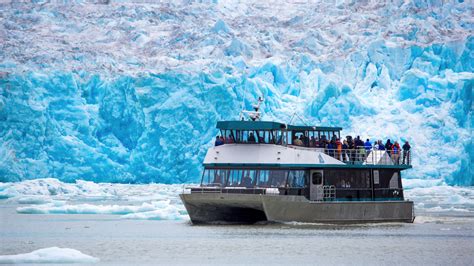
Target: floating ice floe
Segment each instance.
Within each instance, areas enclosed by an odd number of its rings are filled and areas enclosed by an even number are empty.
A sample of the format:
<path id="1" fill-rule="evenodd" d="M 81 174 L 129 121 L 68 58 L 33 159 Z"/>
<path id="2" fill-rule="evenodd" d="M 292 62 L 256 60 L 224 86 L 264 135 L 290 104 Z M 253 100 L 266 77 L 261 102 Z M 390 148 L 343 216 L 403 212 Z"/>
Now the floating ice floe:
<path id="1" fill-rule="evenodd" d="M 187 213 L 178 196 L 182 189 L 182 185 L 170 185 L 156 184 L 140 185 L 97 183 L 82 181 L 77 181 L 73 183 L 65 183 L 53 178 L 30 180 L 13 183 L 3 183 L 0 193 L 7 201 L 29 206 L 17 206 L 17 212 L 23 214 L 99 214 L 120 215 L 121 218 L 130 219 L 175 220 L 189 219 Z"/>
<path id="2" fill-rule="evenodd" d="M 47 248 L 36 250 L 32 252 L 28 253 L 13 255 L 0 255 L 0 264 L 41 264 L 48 263 L 55 264 L 78 263 L 95 263 L 99 262 L 99 259 L 85 254 L 77 250 L 69 248 L 51 247 Z"/>
<path id="3" fill-rule="evenodd" d="M 49 178 L 10 183 L 0 183 L 0 193 L 6 201 L 22 204 L 16 208 L 18 213 L 27 214 L 98 214 L 117 215 L 121 218 L 128 219 L 169 220 L 189 220 L 187 213 L 178 196 L 184 185 L 171 185 L 155 184 L 141 185 L 98 183 L 79 181 L 75 183 L 65 183 L 55 179 Z M 449 186 L 441 179 L 428 180 L 424 179 L 402 179 L 405 187 L 404 193 L 406 198 L 415 201 L 415 207 L 417 211 L 438 212 L 474 213 L 474 189 L 470 187 Z"/>
<path id="4" fill-rule="evenodd" d="M 176 220 L 187 219 L 187 215 L 183 205 L 179 203 L 171 204 L 171 200 L 163 200 L 165 201 L 151 202 L 146 202 L 139 205 L 114 205 L 92 204 L 58 204 L 55 202 L 46 204 L 23 207 L 18 207 L 16 212 L 24 214 L 101 214 L 122 215 L 121 218 L 132 219 L 168 220 Z"/>

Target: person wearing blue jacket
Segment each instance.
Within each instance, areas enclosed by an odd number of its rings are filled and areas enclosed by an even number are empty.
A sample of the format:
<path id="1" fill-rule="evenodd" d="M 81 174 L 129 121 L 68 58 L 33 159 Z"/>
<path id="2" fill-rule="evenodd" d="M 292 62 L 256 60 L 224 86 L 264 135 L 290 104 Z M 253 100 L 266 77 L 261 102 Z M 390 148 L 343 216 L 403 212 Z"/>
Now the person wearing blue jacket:
<path id="1" fill-rule="evenodd" d="M 224 145 L 224 141 L 218 136 L 216 136 L 215 145 L 216 146 Z"/>
<path id="2" fill-rule="evenodd" d="M 381 140 L 379 140 L 378 143 L 378 150 L 385 150 L 385 146 L 383 144 Z"/>
<path id="3" fill-rule="evenodd" d="M 365 148 L 367 152 L 371 150 L 372 148 L 372 144 L 369 140 L 368 138 L 364 144 L 364 148 Z"/>

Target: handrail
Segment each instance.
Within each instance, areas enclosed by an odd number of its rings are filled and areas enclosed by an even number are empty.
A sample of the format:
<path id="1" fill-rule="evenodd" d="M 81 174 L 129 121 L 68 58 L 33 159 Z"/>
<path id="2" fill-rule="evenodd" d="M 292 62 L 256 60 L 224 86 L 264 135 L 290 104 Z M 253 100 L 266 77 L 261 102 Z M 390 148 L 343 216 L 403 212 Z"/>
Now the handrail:
<path id="1" fill-rule="evenodd" d="M 347 164 L 375 165 L 411 165 L 412 157 L 412 151 L 396 150 L 386 150 L 366 149 L 362 147 L 351 149 L 324 149 L 324 153 L 330 156 Z"/>
<path id="2" fill-rule="evenodd" d="M 208 193 L 219 193 L 232 194 L 228 192 L 231 191 L 236 191 L 240 190 L 251 191 L 254 193 L 246 193 L 249 194 L 258 194 L 255 192 L 259 192 L 264 191 L 264 195 L 267 188 L 256 188 L 236 187 L 206 187 L 200 186 L 202 187 L 195 187 L 189 188 L 195 193 L 199 193 L 203 194 Z"/>
<path id="3" fill-rule="evenodd" d="M 336 187 L 333 185 L 327 185 L 323 186 L 323 199 L 326 200 L 332 200 L 336 199 Z"/>

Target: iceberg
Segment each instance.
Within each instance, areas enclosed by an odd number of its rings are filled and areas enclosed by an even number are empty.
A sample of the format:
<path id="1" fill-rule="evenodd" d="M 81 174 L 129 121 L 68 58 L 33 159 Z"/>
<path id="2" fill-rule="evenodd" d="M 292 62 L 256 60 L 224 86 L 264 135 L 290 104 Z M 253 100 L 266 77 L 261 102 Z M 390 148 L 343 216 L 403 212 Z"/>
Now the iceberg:
<path id="1" fill-rule="evenodd" d="M 242 106 L 248 108 L 260 96 L 264 98 L 264 119 L 288 122 L 295 112 L 312 124 L 344 127 L 343 134 L 359 135 L 366 138 L 410 141 L 413 148 L 413 170 L 406 171 L 405 178 L 441 180 L 450 185 L 474 185 L 474 151 L 472 142 L 474 66 L 471 8 L 469 1 L 394 1 L 390 3 L 356 3 L 334 5 L 330 3 L 245 3 L 230 1 L 219 3 L 153 4 L 145 5 L 112 1 L 109 5 L 98 6 L 86 3 L 63 6 L 47 3 L 40 5 L 21 3 L 0 4 L 5 23 L 0 31 L 4 41 L 0 61 L 0 183 L 51 177 L 67 182 L 82 180 L 115 183 L 186 183 L 199 181 L 202 169 L 201 162 L 218 131 L 214 128 L 217 120 L 237 119 Z M 121 193 L 97 191 L 93 182 L 85 182 L 59 188 L 52 181 L 37 192 L 52 194 L 97 195 L 112 198 Z M 0 188 L 0 197 L 12 197 L 14 192 Z"/>
<path id="2" fill-rule="evenodd" d="M 69 248 L 50 247 L 36 250 L 29 253 L 13 255 L 0 255 L 0 264 L 37 264 L 50 263 L 59 264 L 80 263 L 87 264 L 96 263 L 100 261 L 99 259 L 85 254 L 77 250 Z"/>

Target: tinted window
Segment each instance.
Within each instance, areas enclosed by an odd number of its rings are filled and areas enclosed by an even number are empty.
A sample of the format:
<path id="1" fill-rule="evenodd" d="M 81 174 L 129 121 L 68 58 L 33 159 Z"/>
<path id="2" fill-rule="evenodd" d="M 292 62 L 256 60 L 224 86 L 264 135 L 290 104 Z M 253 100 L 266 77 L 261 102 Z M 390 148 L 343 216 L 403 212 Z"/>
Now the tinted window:
<path id="1" fill-rule="evenodd" d="M 312 174 L 312 184 L 314 185 L 318 185 L 322 184 L 322 174 L 320 172 L 316 172 Z"/>
<path id="2" fill-rule="evenodd" d="M 306 171 L 302 170 L 290 170 L 288 176 L 288 185 L 291 187 L 304 187 L 306 182 Z"/>

